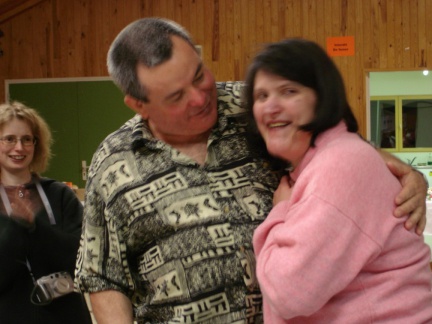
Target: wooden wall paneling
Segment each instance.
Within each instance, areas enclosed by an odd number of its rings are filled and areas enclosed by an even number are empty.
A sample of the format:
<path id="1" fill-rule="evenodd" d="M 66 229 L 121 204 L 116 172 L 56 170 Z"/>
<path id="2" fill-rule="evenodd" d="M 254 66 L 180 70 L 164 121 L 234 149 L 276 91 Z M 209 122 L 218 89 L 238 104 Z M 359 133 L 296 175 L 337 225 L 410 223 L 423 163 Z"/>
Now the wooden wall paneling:
<path id="1" fill-rule="evenodd" d="M 401 25 L 402 29 L 402 33 L 400 34 L 402 37 L 403 44 L 402 67 L 406 68 L 411 65 L 409 64 L 412 62 L 411 57 L 411 52 L 412 54 L 410 43 L 411 43 L 410 38 L 410 13 L 409 6 L 402 6 L 402 23 Z M 410 4 L 411 6 L 411 2 L 410 0 Z"/>
<path id="2" fill-rule="evenodd" d="M 213 68 L 215 69 L 214 74 L 219 74 L 222 67 L 222 65 L 220 64 L 222 56 L 221 49 L 221 45 L 224 41 L 221 36 L 221 6 L 222 0 L 214 1 L 213 7 L 212 20 L 212 32 L 211 36 L 212 42 L 212 46 L 211 59 Z"/>
<path id="3" fill-rule="evenodd" d="M 59 45 L 60 52 L 59 53 L 57 65 L 58 70 L 57 75 L 64 76 L 69 76 L 73 77 L 74 74 L 70 75 L 69 72 L 70 71 L 68 63 L 68 59 L 69 53 L 74 54 L 72 50 L 73 46 L 72 42 L 73 28 L 73 24 L 71 23 L 73 20 L 71 6 L 72 2 L 68 3 L 54 0 L 57 4 L 58 36 L 57 41 Z M 72 65 L 72 71 L 76 70 Z"/>
<path id="4" fill-rule="evenodd" d="M 106 34 L 104 31 L 104 27 L 108 22 L 100 17 L 101 14 L 103 14 L 102 7 L 103 6 L 100 2 L 94 1 L 88 1 L 89 19 L 89 29 L 87 30 L 89 43 L 88 53 L 92 57 L 91 61 L 93 69 L 92 70 L 92 76 L 104 76 L 108 75 L 106 64 L 106 60 L 107 52 L 109 48 L 108 41 Z M 118 26 L 117 34 L 124 26 Z M 115 39 L 111 39 L 110 42 L 111 42 Z"/>
<path id="5" fill-rule="evenodd" d="M 271 1 L 270 4 L 271 15 L 271 19 L 269 22 L 271 26 L 271 41 L 274 42 L 279 40 L 279 25 L 278 27 L 279 22 L 278 17 L 279 19 L 278 10 L 278 1 Z"/>
<path id="6" fill-rule="evenodd" d="M 17 75 L 23 77 L 32 77 L 35 71 L 34 60 L 32 49 L 33 44 L 29 40 L 29 34 L 31 34 L 31 29 L 29 30 L 19 27 L 26 25 L 31 27 L 29 28 L 34 28 L 33 24 L 28 22 L 31 14 L 28 11 L 14 18 L 14 23 L 12 29 L 13 38 L 11 36 L 12 44 L 11 42 L 12 47 L 10 50 L 10 57 L 11 59 L 9 63 L 13 66 L 11 71 L 13 75 Z M 23 57 L 27 59 L 17 59 L 19 57 Z"/>
<path id="7" fill-rule="evenodd" d="M 211 59 L 212 65 L 215 70 L 216 71 L 212 72 L 218 74 L 220 65 L 219 63 L 220 61 L 220 44 L 222 40 L 221 41 L 220 32 L 220 2 L 221 1 L 217 0 L 214 2 L 212 18 L 213 18 L 212 25 L 212 34 L 211 32 L 212 46 Z"/>
<path id="8" fill-rule="evenodd" d="M 103 21 L 103 19 L 94 19 L 100 13 L 99 8 L 100 9 L 94 1 L 81 0 L 81 7 L 84 12 L 82 12 L 83 17 L 81 22 L 82 34 L 82 40 L 84 44 L 84 52 L 83 54 L 86 58 L 84 70 L 87 71 L 86 76 L 103 76 L 107 75 L 106 62 L 106 53 L 102 53 L 103 49 L 101 33 Z"/>
<path id="9" fill-rule="evenodd" d="M 430 0 L 425 0 L 425 9 L 423 13 L 421 14 L 425 15 L 425 29 L 423 33 L 426 39 L 426 45 L 425 52 L 426 50 L 425 58 L 426 56 L 425 63 L 425 67 L 429 67 L 430 71 L 432 68 L 432 33 L 430 32 L 432 29 L 432 19 L 430 19 L 429 13 L 432 12 L 432 1 Z"/>
<path id="10" fill-rule="evenodd" d="M 241 46 L 242 38 L 240 33 L 241 27 L 241 19 L 239 18 L 241 10 L 241 5 L 240 1 L 235 1 L 233 7 L 234 20 L 233 25 L 233 31 L 232 29 L 234 39 L 233 48 L 234 49 L 233 54 L 233 71 L 232 80 L 240 80 L 241 74 L 240 67 L 242 63 L 241 58 L 242 53 L 241 52 Z"/>
<path id="11" fill-rule="evenodd" d="M 219 16 L 220 22 L 219 26 L 221 35 L 220 38 L 221 45 L 220 50 L 220 57 L 218 62 L 219 68 L 219 74 L 214 74 L 217 81 L 225 81 L 234 79 L 234 57 L 235 53 L 234 46 L 235 41 L 234 28 L 234 21 L 236 18 L 234 14 L 234 3 L 229 0 L 222 0 L 220 6 L 221 12 L 226 13 Z"/>
<path id="12" fill-rule="evenodd" d="M 363 67 L 368 69 L 372 68 L 372 41 L 373 37 L 372 32 L 372 25 L 371 20 L 372 22 L 371 13 L 371 0 L 366 0 L 362 2 L 363 6 L 363 11 L 361 14 L 365 17 L 363 27 L 363 37 L 360 41 L 363 48 Z"/>
<path id="13" fill-rule="evenodd" d="M 285 1 L 279 0 L 278 3 L 278 7 L 277 11 L 278 17 L 277 19 L 278 23 L 278 41 L 282 40 L 282 39 L 286 38 L 284 35 L 286 27 L 285 27 L 287 23 L 285 19 L 285 9 L 286 11 L 285 5 Z"/>
<path id="14" fill-rule="evenodd" d="M 310 1 L 302 1 L 301 6 L 301 16 L 292 21 L 294 22 L 292 23 L 299 23 L 300 29 L 300 36 L 303 37 L 308 37 L 309 33 L 309 26 L 308 22 L 309 18 L 309 5 Z"/>
<path id="15" fill-rule="evenodd" d="M 183 8 L 183 1 L 181 0 L 175 0 L 174 3 L 174 9 L 173 14 L 174 12 L 173 18 L 174 20 L 179 22 L 187 28 L 188 27 L 187 20 L 183 21 L 182 12 L 184 8 Z M 187 3 L 187 1 L 184 2 L 185 3 Z"/>
<path id="16" fill-rule="evenodd" d="M 246 59 L 244 68 L 243 77 L 244 78 L 246 74 L 247 68 L 256 54 L 258 50 L 258 45 L 257 47 L 258 42 L 257 33 L 258 26 L 257 19 L 257 14 L 255 6 L 247 6 L 248 10 L 248 25 L 250 26 L 245 25 L 245 31 L 248 35 L 248 46 L 246 50 L 247 51 L 246 55 Z"/>
<path id="17" fill-rule="evenodd" d="M 214 26 L 214 18 L 215 20 L 214 11 L 214 1 L 205 1 L 203 8 L 203 14 L 204 20 L 201 22 L 203 23 L 202 27 L 204 31 L 204 42 L 207 50 L 204 54 L 204 61 L 208 68 L 214 73 L 212 74 L 217 74 L 217 62 L 214 62 L 213 60 L 214 40 L 215 42 L 214 33 L 215 33 Z"/>
<path id="18" fill-rule="evenodd" d="M 205 15 L 205 3 L 202 1 L 198 1 L 195 3 L 196 9 L 196 17 L 194 18 L 196 22 L 196 29 L 192 29 L 189 31 L 194 39 L 198 44 L 202 45 L 203 55 L 204 62 L 207 64 L 206 53 L 211 52 L 211 43 L 207 42 L 208 38 L 205 33 L 204 24 L 208 23 L 208 19 Z"/>
<path id="19" fill-rule="evenodd" d="M 247 0 L 241 0 L 242 21 L 241 26 L 241 33 L 243 36 L 242 49 L 242 53 L 239 79 L 243 80 L 245 77 L 247 67 L 250 63 L 254 55 L 252 47 L 255 46 L 256 39 L 254 35 L 255 35 L 255 15 L 252 14 L 251 6 L 248 5 Z"/>
<path id="20" fill-rule="evenodd" d="M 411 1 L 408 7 L 409 15 L 410 22 L 409 20 L 409 34 L 410 44 L 411 62 L 410 66 L 420 67 L 420 60 L 419 41 L 418 18 L 417 13 L 418 15 L 418 0 L 414 0 L 416 1 Z"/>
<path id="21" fill-rule="evenodd" d="M 262 42 L 265 43 L 270 41 L 271 34 L 270 25 L 271 18 L 270 5 L 270 1 L 268 0 L 262 0 L 261 3 L 261 7 L 263 19 L 263 37 Z"/>
<path id="22" fill-rule="evenodd" d="M 71 6 L 73 26 L 73 31 L 72 38 L 74 54 L 70 58 L 70 64 L 75 65 L 71 68 L 76 76 L 83 75 L 91 75 L 91 71 L 89 70 L 88 65 L 89 60 L 87 48 L 89 48 L 89 44 L 87 44 L 85 37 L 85 29 L 84 29 L 86 18 L 88 14 L 86 6 L 82 6 L 82 1 L 75 1 Z"/>
<path id="23" fill-rule="evenodd" d="M 377 15 L 376 14 L 377 23 L 379 40 L 377 42 L 377 46 L 379 50 L 379 66 L 382 68 L 388 68 L 388 52 L 387 29 L 388 14 L 387 9 L 387 2 L 383 1 L 384 2 L 378 2 Z"/>
<path id="24" fill-rule="evenodd" d="M 54 39 L 55 45 L 54 62 L 55 68 L 54 73 L 56 77 L 69 76 L 68 72 L 67 59 L 69 51 L 70 45 L 71 30 L 72 24 L 71 25 L 72 17 L 67 13 L 70 13 L 70 4 L 73 2 L 61 2 L 56 0 L 52 0 L 55 5 L 54 20 L 55 18 L 55 35 Z"/>
<path id="25" fill-rule="evenodd" d="M 197 19 L 197 7 L 196 2 L 192 2 L 191 6 L 190 7 L 190 16 L 189 27 L 189 31 L 196 30 L 197 30 L 198 26 Z M 192 36 L 197 45 L 201 45 L 203 44 L 198 44 L 194 34 Z M 223 27 L 225 26 L 221 26 L 219 27 Z"/>
<path id="26" fill-rule="evenodd" d="M 337 36 L 333 34 L 332 27 L 332 14 L 331 16 L 332 10 L 332 1 L 325 1 L 324 4 L 324 13 L 323 11 L 324 19 L 324 23 L 322 27 L 323 27 L 325 33 L 325 37 L 320 44 L 325 48 L 326 48 L 326 43 L 327 37 L 330 37 Z"/>
<path id="27" fill-rule="evenodd" d="M 289 14 L 291 10 L 289 9 L 292 4 L 292 0 L 281 0 L 283 1 L 279 1 L 278 17 L 279 25 L 279 40 L 281 40 L 289 37 L 288 35 L 289 25 L 290 27 L 290 22 L 288 14 Z"/>
<path id="28" fill-rule="evenodd" d="M 411 1 L 395 0 L 305 0 L 122 0 L 72 0 L 68 1 L 54 0 L 45 0 L 0 23 L 0 29 L 6 34 L 0 40 L 4 55 L 0 59 L 0 81 L 3 85 L 5 79 L 82 77 L 91 76 L 107 76 L 106 55 L 110 44 L 121 29 L 138 17 L 157 16 L 170 18 L 185 26 L 191 33 L 195 41 L 203 46 L 204 62 L 213 72 L 217 81 L 243 79 L 247 64 L 262 44 L 294 36 L 306 37 L 326 47 L 326 38 L 332 36 L 351 35 L 355 37 L 355 57 L 334 57 L 346 83 L 348 96 L 361 126 L 361 132 L 366 133 L 365 71 L 390 70 L 409 70 L 427 67 L 431 70 L 432 60 L 432 20 L 428 16 L 432 9 L 432 0 L 415 0 Z M 4 87 L 0 87 L 0 97 L 5 98 Z"/>
<path id="29" fill-rule="evenodd" d="M 244 28 L 245 11 L 243 9 L 243 5 L 241 1 L 236 1 L 235 11 L 237 20 L 235 23 L 236 37 L 236 41 L 235 48 L 236 50 L 234 59 L 235 61 L 235 74 L 234 76 L 236 80 L 241 80 L 244 75 L 243 71 L 244 71 L 245 60 L 244 55 L 244 48 L 245 48 L 244 44 L 247 40 L 247 36 L 242 32 Z"/>
<path id="30" fill-rule="evenodd" d="M 345 27 L 343 27 L 343 22 L 346 21 L 346 7 L 345 8 L 341 5 L 343 0 L 332 0 L 331 10 L 330 15 L 326 18 L 331 20 L 331 34 L 328 36 L 334 37 L 338 37 L 345 36 Z M 347 61 L 346 57 L 338 56 L 334 56 L 333 60 L 337 66 L 341 74 L 347 87 L 347 76 L 348 75 L 347 68 Z M 348 87 L 347 90 L 347 96 L 349 96 Z"/>
<path id="31" fill-rule="evenodd" d="M 354 32 L 355 54 L 354 58 L 355 62 L 352 72 L 355 76 L 356 81 L 353 85 L 352 93 L 350 97 L 350 104 L 356 112 L 356 117 L 359 122 L 359 124 L 366 125 L 366 116 L 364 107 L 366 107 L 365 96 L 365 88 L 366 84 L 365 77 L 366 76 L 363 67 L 364 48 L 363 45 L 364 21 L 369 19 L 358 13 L 363 12 L 363 7 L 364 1 L 356 1 L 351 12 L 354 17 L 350 17 L 350 21 L 355 22 Z"/>
<path id="32" fill-rule="evenodd" d="M 317 34 L 317 29 L 319 28 L 317 24 L 317 14 L 318 16 L 317 7 L 318 6 L 317 1 L 309 0 L 307 5 L 308 7 L 308 15 L 307 22 L 308 28 L 307 26 L 308 32 L 306 38 L 313 41 L 318 42 L 322 44 L 320 40 L 318 40 Z"/>
<path id="33" fill-rule="evenodd" d="M 416 15 L 417 13 L 418 29 L 418 43 L 417 41 L 419 48 L 419 67 L 423 67 L 426 66 L 426 58 L 425 56 L 426 52 L 425 47 L 426 49 L 426 18 L 424 13 L 426 9 L 425 0 L 418 0 L 418 5 Z"/>
<path id="34" fill-rule="evenodd" d="M 301 24 L 303 12 L 303 6 L 301 2 L 293 0 L 293 1 L 290 0 L 286 9 L 285 15 L 287 23 L 285 29 L 286 27 L 286 37 L 300 37 L 302 34 L 302 24 Z"/>
<path id="35" fill-rule="evenodd" d="M 326 40 L 325 19 L 325 2 L 323 1 L 317 1 L 316 4 L 316 11 L 315 22 L 316 28 L 315 26 L 316 34 L 315 39 L 317 43 L 319 43 L 325 50 L 326 48 Z"/>
<path id="36" fill-rule="evenodd" d="M 343 67 L 345 70 L 344 79 L 348 100 L 360 124 L 363 122 L 360 118 L 361 113 L 361 109 L 355 101 L 356 96 L 356 92 L 358 88 L 358 78 L 356 72 L 356 66 L 359 64 L 357 59 L 358 55 L 355 50 L 356 37 L 354 37 L 354 55 L 346 57 Z M 355 22 L 356 16 L 356 8 L 354 3 L 350 3 L 349 4 L 347 0 L 343 0 L 341 8 L 341 34 L 344 36 L 353 36 L 356 34 L 356 26 Z"/>
<path id="37" fill-rule="evenodd" d="M 403 62 L 404 44 L 402 36 L 402 23 L 403 25 L 402 16 L 402 6 L 400 5 L 396 5 L 395 3 L 394 10 L 394 22 L 393 29 L 395 36 L 395 41 L 394 45 L 395 55 L 394 67 L 399 68 L 403 68 Z"/>
<path id="38" fill-rule="evenodd" d="M 390 68 L 395 66 L 395 40 L 396 36 L 394 32 L 395 21 L 395 17 L 394 2 L 392 1 L 388 1 L 387 4 L 387 16 L 386 27 L 387 45 L 386 43 L 387 49 L 387 58 L 386 56 L 388 67 Z"/>
<path id="39" fill-rule="evenodd" d="M 258 0 L 256 1 L 255 12 L 255 16 L 254 18 L 256 23 L 254 33 L 255 31 L 256 37 L 256 43 L 252 45 L 252 55 L 256 55 L 258 51 L 262 48 L 265 42 L 266 38 L 265 29 L 266 21 L 263 14 L 264 12 L 264 1 L 262 0 Z M 285 27 L 289 21 L 288 19 L 284 18 L 287 23 L 286 22 Z"/>
<path id="40" fill-rule="evenodd" d="M 0 1 L 0 23 L 1 23 L 18 15 L 45 0 L 4 0 Z"/>
<path id="41" fill-rule="evenodd" d="M 47 78 L 50 56 L 50 40 L 51 36 L 50 19 L 51 19 L 50 12 L 50 2 L 41 2 L 34 7 L 34 10 L 30 10 L 25 13 L 27 17 L 27 26 L 29 26 L 26 32 L 30 34 L 22 37 L 23 41 L 25 39 L 25 45 L 31 54 L 29 58 L 30 59 L 28 68 L 31 68 L 31 77 L 35 77 L 41 75 Z M 30 39 L 37 39 L 37 42 L 30 41 Z M 25 71 L 26 75 L 29 72 Z"/>

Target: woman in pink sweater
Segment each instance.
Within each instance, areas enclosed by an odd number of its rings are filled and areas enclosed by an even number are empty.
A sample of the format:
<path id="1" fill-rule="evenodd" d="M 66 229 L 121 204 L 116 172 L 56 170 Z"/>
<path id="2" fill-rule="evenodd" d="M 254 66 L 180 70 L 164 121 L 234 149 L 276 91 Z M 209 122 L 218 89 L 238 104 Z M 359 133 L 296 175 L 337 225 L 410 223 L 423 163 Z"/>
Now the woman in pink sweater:
<path id="1" fill-rule="evenodd" d="M 255 232 L 253 241 L 257 260 L 257 277 L 263 294 L 265 323 L 432 323 L 431 272 L 429 268 L 430 252 L 422 237 L 403 227 L 404 218 L 391 217 L 395 207 L 394 198 L 401 189 L 400 183 L 390 172 L 376 150 L 356 134 L 358 126 L 347 100 L 341 75 L 334 64 L 321 47 L 312 42 L 299 39 L 290 39 L 267 46 L 254 60 L 248 72 L 245 96 L 247 106 L 254 116 L 257 128 L 265 142 L 268 153 L 291 164 L 290 175 L 284 178 L 275 194 L 275 206 L 264 222 Z"/>

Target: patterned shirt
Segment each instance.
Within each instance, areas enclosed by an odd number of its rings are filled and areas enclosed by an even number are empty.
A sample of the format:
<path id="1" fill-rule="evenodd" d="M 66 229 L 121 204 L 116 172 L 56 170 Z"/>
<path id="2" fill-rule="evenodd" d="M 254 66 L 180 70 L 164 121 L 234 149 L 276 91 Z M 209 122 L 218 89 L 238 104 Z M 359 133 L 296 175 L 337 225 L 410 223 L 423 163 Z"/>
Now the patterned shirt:
<path id="1" fill-rule="evenodd" d="M 244 109 L 240 107 L 240 82 L 218 83 L 218 120 L 208 140 L 208 154 L 204 165 L 200 165 L 190 158 L 165 143 L 154 138 L 145 122 L 137 115 L 103 141 L 94 155 L 87 184 L 82 241 L 77 264 L 76 283 L 82 292 L 113 290 L 121 291 L 131 299 L 137 323 L 251 323 L 262 322 L 262 300 L 255 274 L 255 260 L 252 248 L 253 231 L 265 218 L 272 206 L 272 194 L 278 183 L 277 175 L 270 171 L 267 162 L 249 149 L 246 138 L 246 121 Z"/>

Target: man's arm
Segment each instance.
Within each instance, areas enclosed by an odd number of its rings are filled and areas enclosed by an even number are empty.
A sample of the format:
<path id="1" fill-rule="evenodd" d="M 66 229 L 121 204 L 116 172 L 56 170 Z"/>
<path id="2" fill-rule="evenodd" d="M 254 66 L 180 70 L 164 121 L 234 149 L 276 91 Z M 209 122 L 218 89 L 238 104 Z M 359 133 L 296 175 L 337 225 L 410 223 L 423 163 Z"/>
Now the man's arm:
<path id="1" fill-rule="evenodd" d="M 411 167 L 400 160 L 388 152 L 382 150 L 378 150 L 391 172 L 398 178 L 402 185 L 402 191 L 397 196 L 395 200 L 397 207 L 394 212 L 395 217 L 400 217 L 408 214 L 410 215 L 405 224 L 406 229 L 410 229 L 416 226 L 416 233 L 420 235 L 424 231 L 426 224 L 426 197 L 427 185 L 425 180 L 421 173 L 416 171 Z"/>
<path id="2" fill-rule="evenodd" d="M 90 298 L 93 315 L 96 320 L 98 324 L 133 324 L 133 318 L 132 305 L 128 297 L 120 292 L 113 290 L 108 290 L 95 293 L 90 293 Z"/>

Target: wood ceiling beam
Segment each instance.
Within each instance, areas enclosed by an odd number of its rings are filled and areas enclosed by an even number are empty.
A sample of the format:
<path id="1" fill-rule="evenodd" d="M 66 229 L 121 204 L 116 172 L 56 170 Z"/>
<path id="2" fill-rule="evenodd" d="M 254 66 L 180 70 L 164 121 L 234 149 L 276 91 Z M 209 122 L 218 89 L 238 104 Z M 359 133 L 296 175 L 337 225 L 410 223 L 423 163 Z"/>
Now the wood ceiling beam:
<path id="1" fill-rule="evenodd" d="M 7 20 L 15 16 L 45 0 L 5 0 L 7 1 L 2 1 L 0 4 L 0 23 L 2 23 Z"/>

